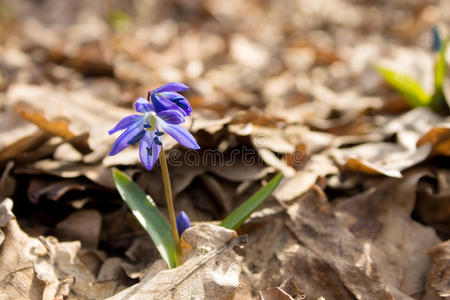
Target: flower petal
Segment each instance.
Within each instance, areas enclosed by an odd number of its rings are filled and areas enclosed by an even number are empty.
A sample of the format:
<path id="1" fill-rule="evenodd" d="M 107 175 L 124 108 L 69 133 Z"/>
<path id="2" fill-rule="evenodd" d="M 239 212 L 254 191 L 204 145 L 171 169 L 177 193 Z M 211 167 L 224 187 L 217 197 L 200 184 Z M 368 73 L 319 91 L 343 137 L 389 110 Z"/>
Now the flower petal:
<path id="1" fill-rule="evenodd" d="M 167 92 L 174 91 L 185 91 L 189 89 L 189 87 L 181 83 L 173 82 L 172 83 L 168 83 L 154 90 L 153 89 L 153 93 Z"/>
<path id="2" fill-rule="evenodd" d="M 151 111 L 155 111 L 154 107 L 153 106 L 147 99 L 141 97 L 135 101 L 135 107 L 136 111 L 143 113 Z"/>
<path id="3" fill-rule="evenodd" d="M 151 96 L 151 100 L 155 108 L 155 111 L 158 113 L 162 111 L 170 109 L 177 110 L 178 110 L 185 116 L 186 114 L 183 109 L 182 109 L 168 99 L 157 93 L 152 93 Z"/>
<path id="4" fill-rule="evenodd" d="M 185 97 L 180 94 L 176 92 L 161 92 L 159 93 L 158 93 L 175 104 L 183 110 L 184 110 L 187 115 L 190 115 L 192 111 L 192 108 L 189 102 Z"/>
<path id="5" fill-rule="evenodd" d="M 185 230 L 191 226 L 191 223 L 189 218 L 185 212 L 184 211 L 180 211 L 180 212 L 176 218 L 176 224 L 179 236 L 181 237 L 181 235 Z"/>
<path id="6" fill-rule="evenodd" d="M 155 164 L 159 157 L 161 146 L 153 142 L 154 135 L 153 132 L 151 132 L 147 131 L 140 144 L 139 152 L 140 156 L 140 158 L 144 166 L 149 170 L 151 170 Z"/>
<path id="7" fill-rule="evenodd" d="M 129 127 L 118 137 L 111 150 L 109 154 L 111 156 L 112 156 L 120 152 L 130 145 L 130 143 L 129 142 L 141 132 L 143 128 L 141 123 L 135 123 L 135 124 Z"/>
<path id="8" fill-rule="evenodd" d="M 161 112 L 157 113 L 157 116 L 166 122 L 170 124 L 179 124 L 184 123 L 185 119 L 183 114 L 178 110 L 170 109 L 166 109 L 168 110 L 159 111 Z"/>
<path id="9" fill-rule="evenodd" d="M 131 115 L 122 119 L 115 127 L 108 131 L 108 132 L 110 135 L 116 132 L 124 129 L 128 127 L 134 123 L 138 122 L 142 120 L 143 122 L 144 117 L 141 115 Z"/>
<path id="10" fill-rule="evenodd" d="M 162 127 L 164 131 L 170 135 L 179 143 L 184 146 L 188 148 L 194 149 L 198 149 L 200 148 L 194 137 L 193 137 L 191 133 L 180 125 L 176 125 L 167 123 L 163 121 L 160 121 L 160 126 Z"/>

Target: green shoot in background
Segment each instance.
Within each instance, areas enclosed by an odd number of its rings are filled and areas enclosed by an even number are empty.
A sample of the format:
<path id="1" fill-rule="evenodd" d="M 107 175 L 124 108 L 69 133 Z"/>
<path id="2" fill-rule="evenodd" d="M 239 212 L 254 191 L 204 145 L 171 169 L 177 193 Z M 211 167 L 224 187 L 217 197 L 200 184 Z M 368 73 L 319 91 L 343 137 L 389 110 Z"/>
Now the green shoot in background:
<path id="1" fill-rule="evenodd" d="M 434 71 L 434 94 L 430 95 L 420 84 L 417 80 L 407 75 L 380 66 L 376 66 L 376 69 L 389 85 L 402 94 L 411 107 L 428 107 L 437 112 L 441 112 L 446 109 L 446 101 L 443 89 L 443 84 L 446 74 L 446 64 L 445 55 L 448 43 L 448 38 L 441 44 L 439 51 L 436 55 L 436 59 Z"/>

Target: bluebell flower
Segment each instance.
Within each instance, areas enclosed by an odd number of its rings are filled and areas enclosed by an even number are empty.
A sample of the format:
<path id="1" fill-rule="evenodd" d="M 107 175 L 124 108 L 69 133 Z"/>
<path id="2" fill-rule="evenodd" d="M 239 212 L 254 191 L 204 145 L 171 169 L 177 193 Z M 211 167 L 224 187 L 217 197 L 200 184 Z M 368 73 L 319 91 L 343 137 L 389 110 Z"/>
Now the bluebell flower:
<path id="1" fill-rule="evenodd" d="M 184 116 L 191 115 L 192 109 L 190 104 L 186 98 L 177 92 L 184 91 L 189 89 L 186 85 L 179 83 L 169 83 L 149 92 L 148 98 L 150 98 L 156 110 L 160 111 L 170 109 L 180 110 L 180 111 Z"/>
<path id="2" fill-rule="evenodd" d="M 176 218 L 176 223 L 179 236 L 181 237 L 181 235 L 185 230 L 191 226 L 190 220 L 186 213 L 184 211 L 180 211 L 180 212 Z"/>
<path id="3" fill-rule="evenodd" d="M 152 169 L 159 157 L 162 144 L 161 137 L 166 133 L 173 137 L 176 141 L 187 148 L 196 149 L 200 148 L 194 137 L 185 129 L 180 125 L 185 122 L 185 116 L 192 111 L 191 107 L 186 99 L 180 95 L 184 99 L 178 98 L 175 101 L 173 94 L 168 95 L 163 93 L 174 93 L 177 91 L 187 90 L 187 86 L 177 83 L 170 83 L 153 91 L 150 96 L 151 99 L 155 98 L 155 102 L 150 103 L 148 99 L 140 98 L 135 102 L 135 110 L 143 114 L 136 114 L 128 116 L 123 119 L 113 128 L 107 133 L 112 134 L 120 130 L 124 130 L 122 134 L 118 137 L 109 154 L 111 156 L 120 152 L 130 145 L 140 141 L 139 153 L 142 163 L 148 170 Z"/>

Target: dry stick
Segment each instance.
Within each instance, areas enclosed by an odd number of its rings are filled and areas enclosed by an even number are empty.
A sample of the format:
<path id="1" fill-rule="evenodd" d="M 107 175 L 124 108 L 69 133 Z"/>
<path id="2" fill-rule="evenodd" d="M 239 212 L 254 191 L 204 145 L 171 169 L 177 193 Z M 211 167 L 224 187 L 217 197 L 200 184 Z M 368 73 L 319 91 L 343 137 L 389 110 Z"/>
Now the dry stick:
<path id="1" fill-rule="evenodd" d="M 165 196 L 168 208 L 170 225 L 172 229 L 172 234 L 175 245 L 176 257 L 176 266 L 180 266 L 182 264 L 181 251 L 179 236 L 176 224 L 176 221 L 172 195 L 170 179 L 166 158 L 164 150 L 162 146 L 161 147 L 159 161 L 160 160 L 163 183 L 165 192 Z"/>

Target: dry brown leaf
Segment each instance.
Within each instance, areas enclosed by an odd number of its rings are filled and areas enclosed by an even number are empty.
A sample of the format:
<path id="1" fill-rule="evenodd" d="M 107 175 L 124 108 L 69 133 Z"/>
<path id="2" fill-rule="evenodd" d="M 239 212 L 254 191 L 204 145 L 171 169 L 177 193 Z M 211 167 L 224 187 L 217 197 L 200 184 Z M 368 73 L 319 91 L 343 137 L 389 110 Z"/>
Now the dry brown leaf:
<path id="1" fill-rule="evenodd" d="M 238 280 L 241 268 L 237 262 L 238 257 L 233 250 L 234 247 L 243 245 L 243 240 L 240 238 L 233 238 L 237 235 L 233 231 L 220 227 L 208 224 L 196 225 L 186 230 L 183 236 L 190 237 L 183 244 L 185 249 L 191 250 L 190 255 L 193 255 L 178 268 L 160 272 L 151 278 L 146 277 L 139 283 L 107 299 L 113 300 L 118 299 L 184 299 L 188 294 L 190 298 L 206 299 L 232 299 L 238 284 Z"/>
<path id="2" fill-rule="evenodd" d="M 427 292 L 423 300 L 446 299 L 450 299 L 450 240 L 445 242 L 444 242 L 437 245 L 426 251 L 433 261 L 433 263 L 428 273 L 427 284 Z"/>
<path id="3" fill-rule="evenodd" d="M 277 285 L 289 278 L 295 277 L 297 282 L 301 284 L 301 288 L 309 299 L 317 299 L 320 297 L 327 299 L 352 299 L 353 297 L 340 280 L 336 273 L 322 259 L 300 243 L 298 241 L 284 224 L 286 219 L 286 214 L 280 214 L 271 217 L 267 222 L 261 223 L 247 231 L 249 238 L 246 248 L 241 279 L 241 287 L 238 289 L 236 299 L 241 300 L 256 299 L 258 298 L 253 291 L 264 290 Z"/>
<path id="4" fill-rule="evenodd" d="M 80 246 L 79 242 L 58 243 L 56 239 L 51 237 L 38 239 L 30 237 L 21 230 L 11 211 L 13 202 L 9 199 L 5 199 L 0 205 L 0 220 L 6 221 L 0 224 L 5 237 L 0 250 L 0 296 L 4 299 L 37 299 L 52 300 L 59 296 L 65 296 L 70 295 L 88 299 L 99 298 L 104 298 L 112 295 L 117 284 L 116 282 L 102 283 L 95 282 L 95 277 L 77 257 Z"/>
<path id="5" fill-rule="evenodd" d="M 406 173 L 403 179 L 393 179 L 385 180 L 378 185 L 371 188 L 366 192 L 347 199 L 341 199 L 337 204 L 337 217 L 358 239 L 364 253 L 361 260 L 364 266 L 371 266 L 376 269 L 383 282 L 394 290 L 398 290 L 407 295 L 414 295 L 422 293 L 424 288 L 424 276 L 429 266 L 429 260 L 423 255 L 423 251 L 440 241 L 433 229 L 422 225 L 414 221 L 410 217 L 414 208 L 417 184 L 420 179 L 429 174 L 420 169 Z M 409 238 L 414 235 L 414 239 Z"/>
<path id="6" fill-rule="evenodd" d="M 280 201 L 289 201 L 294 199 L 302 195 L 306 192 L 316 183 L 318 176 L 319 175 L 313 172 L 303 171 L 299 171 L 292 177 L 288 178 L 284 178 L 281 182 L 278 188 L 274 191 L 273 195 Z"/>
<path id="7" fill-rule="evenodd" d="M 391 289 L 386 286 L 379 274 L 376 266 L 365 251 L 361 242 L 355 238 L 351 232 L 339 222 L 332 208 L 326 201 L 316 197 L 311 193 L 305 197 L 288 209 L 290 220 L 286 223 L 295 235 L 304 245 L 318 256 L 336 272 L 340 280 L 357 299 L 394 299 Z"/>
<path id="8" fill-rule="evenodd" d="M 306 294 L 302 291 L 300 289 L 295 282 L 295 278 L 291 277 L 285 281 L 278 287 L 274 287 L 265 291 L 260 291 L 259 294 L 261 300 L 300 300 L 306 298 Z"/>
<path id="9" fill-rule="evenodd" d="M 67 121 L 60 120 L 50 121 L 45 118 L 42 113 L 32 111 L 28 109 L 22 105 L 17 105 L 16 110 L 21 117 L 30 122 L 36 125 L 42 129 L 54 135 L 59 136 L 66 139 L 69 139 L 75 136 L 69 129 Z"/>
<path id="10" fill-rule="evenodd" d="M 57 234 L 61 239 L 68 240 L 80 240 L 82 244 L 85 248 L 95 250 L 98 245 L 100 234 L 102 219 L 101 214 L 97 210 L 87 209 L 81 209 L 71 214 L 66 218 L 61 221 L 57 224 L 55 229 Z"/>
<path id="11" fill-rule="evenodd" d="M 51 136 L 47 133 L 39 131 L 27 136 L 23 137 L 8 145 L 4 147 L 0 150 L 0 161 L 5 161 L 16 158 L 18 156 L 41 145 L 50 139 Z"/>
<path id="12" fill-rule="evenodd" d="M 411 151 L 397 144 L 380 142 L 382 143 L 368 143 L 349 148 L 339 149 L 334 149 L 330 151 L 333 158 L 347 170 L 369 174 L 382 174 L 386 176 L 399 178 L 402 176 L 401 171 L 417 164 L 426 159 L 431 151 L 431 145 L 425 145 Z"/>
<path id="13" fill-rule="evenodd" d="M 431 143 L 432 147 L 431 155 L 437 155 L 450 156 L 450 124 L 448 123 L 446 124 L 439 125 L 429 131 L 417 141 L 417 146 L 419 147 L 428 143 Z"/>
<path id="14" fill-rule="evenodd" d="M 130 110 L 124 109 L 109 105 L 105 102 L 93 96 L 86 91 L 81 90 L 75 91 L 70 91 L 55 87 L 50 87 L 22 84 L 17 84 L 10 87 L 8 91 L 6 104 L 12 107 L 21 104 L 30 109 L 44 112 L 42 116 L 37 116 L 38 121 L 60 119 L 66 120 L 68 124 L 68 129 L 73 135 L 77 136 L 89 133 L 88 141 L 91 148 L 96 152 L 103 152 L 102 157 L 106 154 L 107 148 L 113 143 L 114 139 L 108 136 L 107 131 L 113 127 L 117 121 L 130 113 Z M 63 130 L 64 135 L 67 136 L 67 132 Z"/>
<path id="15" fill-rule="evenodd" d="M 14 171 L 19 174 L 33 174 L 40 173 L 53 175 L 64 178 L 76 178 L 81 176 L 85 176 L 92 181 L 102 186 L 110 188 L 114 188 L 114 184 L 112 178 L 111 171 L 100 164 L 86 164 L 49 159 L 43 159 L 36 162 L 31 166 L 21 167 L 18 168 Z"/>
<path id="16" fill-rule="evenodd" d="M 441 234 L 445 237 L 450 237 L 450 175 L 448 170 L 438 169 L 428 176 L 430 180 L 423 180 L 419 185 L 417 192 L 417 198 L 414 213 L 420 221 L 435 228 L 437 232 Z"/>

